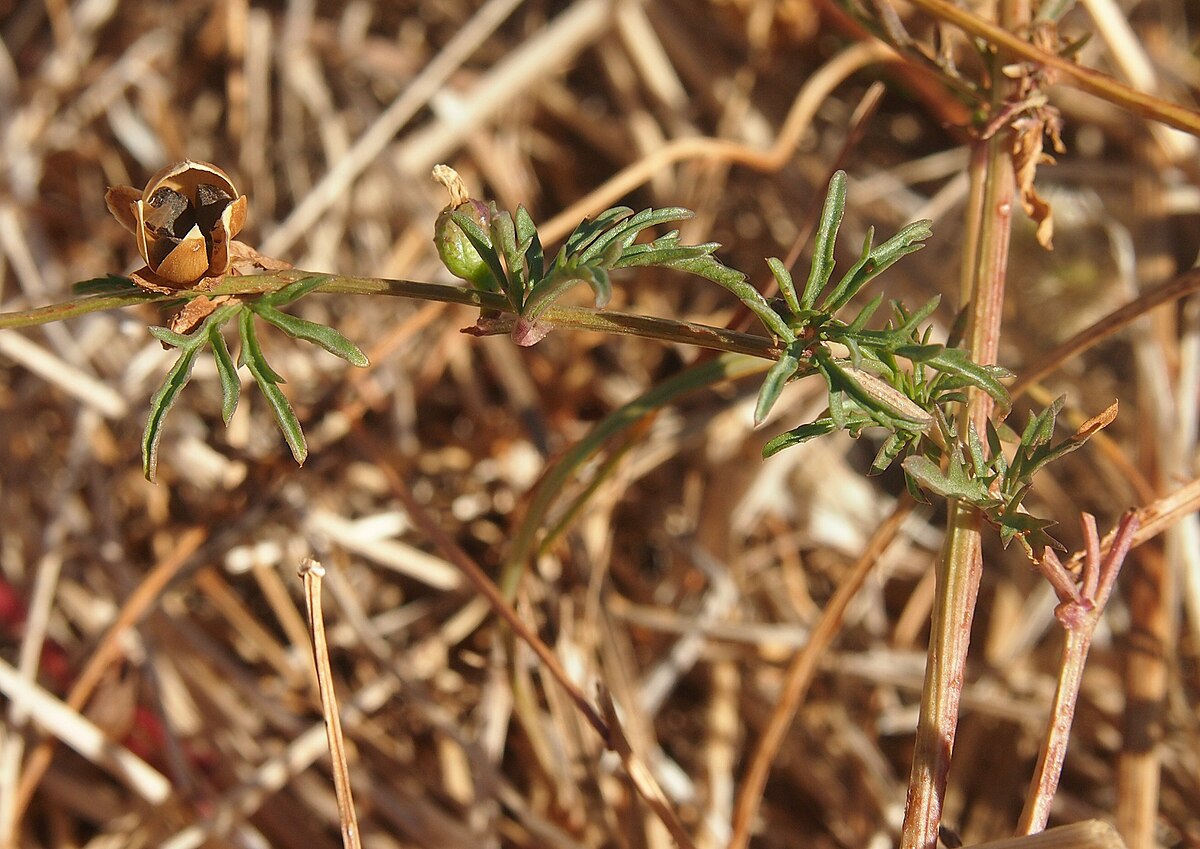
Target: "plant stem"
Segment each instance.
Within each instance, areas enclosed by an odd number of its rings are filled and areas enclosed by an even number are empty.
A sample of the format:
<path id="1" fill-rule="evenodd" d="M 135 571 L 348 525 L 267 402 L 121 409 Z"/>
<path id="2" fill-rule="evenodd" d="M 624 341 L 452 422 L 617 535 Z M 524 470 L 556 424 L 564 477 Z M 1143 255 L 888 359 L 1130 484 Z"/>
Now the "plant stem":
<path id="1" fill-rule="evenodd" d="M 134 306 L 141 304 L 167 300 L 166 296 L 146 292 L 127 295 L 93 295 L 29 310 L 0 313 L 0 330 L 37 326 L 97 312 Z"/>
<path id="2" fill-rule="evenodd" d="M 900 844 L 901 849 L 936 849 L 946 785 L 955 738 L 971 628 L 982 571 L 980 517 L 976 509 L 952 499 L 948 507 L 948 532 L 937 568 L 937 581 L 922 698 Z M 976 145 L 970 165 L 971 185 L 964 252 L 962 299 L 972 310 L 969 334 L 971 360 L 982 365 L 996 362 L 1015 186 L 1008 130 Z M 974 390 L 959 422 L 959 439 L 966 439 L 968 421 L 972 421 L 981 433 L 992 408 L 991 398 Z M 1003 80 L 1001 56 L 994 56 L 991 80 Z M 1009 19 L 1029 12 L 1018 2 L 1005 10 Z M 1000 107 L 1004 92 L 998 88 L 992 91 L 993 107 Z"/>
<path id="3" fill-rule="evenodd" d="M 1041 49 L 1015 34 L 1022 31 L 1007 21 L 1000 27 L 944 0 L 913 0 L 913 4 L 935 18 L 952 23 L 971 35 L 985 40 L 1015 57 L 1044 66 L 1060 73 L 1064 82 L 1139 115 L 1193 134 L 1200 134 L 1200 116 L 1193 110 L 1134 89 L 1112 78 L 1067 59 Z"/>
<path id="4" fill-rule="evenodd" d="M 937 567 L 937 595 L 935 599 L 923 691 L 900 845 L 901 849 L 935 849 L 937 842 L 946 782 L 955 738 L 967 650 L 982 568 L 978 511 L 956 500 L 950 503 L 950 522 L 943 552 Z"/>
<path id="5" fill-rule="evenodd" d="M 772 359 L 778 357 L 778 349 L 771 338 L 697 323 L 581 307 L 554 305 L 543 311 L 539 321 L 550 325 L 604 333 L 632 336 Z M 160 303 L 207 296 L 264 294 L 315 273 L 294 269 L 272 274 L 225 277 L 218 286 L 204 291 L 190 290 L 170 295 L 137 292 L 126 295 L 87 296 L 37 309 L 0 314 L 0 329 L 35 326 L 91 313 L 149 303 Z M 503 313 L 511 313 L 511 307 L 502 295 L 462 287 L 415 281 L 344 276 L 331 276 L 316 292 L 333 294 L 382 295 L 457 304 Z"/>
<path id="6" fill-rule="evenodd" d="M 1017 834 L 1032 834 L 1045 829 L 1064 763 L 1084 668 L 1094 632 L 1094 622 L 1085 628 L 1067 628 L 1060 664 L 1059 677 L 1051 711 L 1051 719 L 1042 744 L 1030 789 L 1017 828 Z"/>

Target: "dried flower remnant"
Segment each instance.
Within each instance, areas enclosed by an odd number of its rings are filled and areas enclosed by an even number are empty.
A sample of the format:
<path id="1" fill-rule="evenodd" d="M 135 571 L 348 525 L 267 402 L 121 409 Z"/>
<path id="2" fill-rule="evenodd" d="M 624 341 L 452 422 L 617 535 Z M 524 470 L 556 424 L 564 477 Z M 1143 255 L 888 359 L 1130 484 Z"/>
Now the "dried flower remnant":
<path id="1" fill-rule="evenodd" d="M 449 166 L 437 165 L 433 170 L 433 178 L 445 187 L 450 195 L 450 201 L 439 215 L 435 224 L 435 245 L 442 262 L 451 273 L 485 291 L 498 291 L 500 287 L 487 263 L 471 243 L 466 234 L 451 218 L 451 212 L 467 213 L 485 232 L 491 223 L 492 213 L 484 202 L 471 197 L 461 176 Z"/>
<path id="2" fill-rule="evenodd" d="M 135 235 L 139 252 L 148 267 L 132 275 L 135 282 L 147 289 L 169 292 L 195 287 L 204 278 L 222 275 L 230 269 L 232 240 L 244 226 L 247 212 L 247 197 L 239 193 L 231 179 L 219 168 L 209 163 L 185 160 L 162 169 L 150 179 L 143 190 L 127 186 L 111 187 L 105 196 L 108 208 L 121 224 Z"/>

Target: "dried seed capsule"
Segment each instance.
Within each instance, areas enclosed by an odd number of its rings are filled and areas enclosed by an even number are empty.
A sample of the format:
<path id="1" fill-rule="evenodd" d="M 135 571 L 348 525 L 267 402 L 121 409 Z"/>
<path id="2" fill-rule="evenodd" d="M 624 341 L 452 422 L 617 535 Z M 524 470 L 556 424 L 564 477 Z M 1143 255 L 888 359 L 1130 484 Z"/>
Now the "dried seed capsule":
<path id="1" fill-rule="evenodd" d="M 229 177 L 213 164 L 184 160 L 161 170 L 150 179 L 142 191 L 129 187 L 112 187 L 106 195 L 106 202 L 114 217 L 136 236 L 139 253 L 146 262 L 154 283 L 161 288 L 186 288 L 203 278 L 225 274 L 230 265 L 229 244 L 242 228 L 246 220 L 247 197 L 239 194 Z"/>

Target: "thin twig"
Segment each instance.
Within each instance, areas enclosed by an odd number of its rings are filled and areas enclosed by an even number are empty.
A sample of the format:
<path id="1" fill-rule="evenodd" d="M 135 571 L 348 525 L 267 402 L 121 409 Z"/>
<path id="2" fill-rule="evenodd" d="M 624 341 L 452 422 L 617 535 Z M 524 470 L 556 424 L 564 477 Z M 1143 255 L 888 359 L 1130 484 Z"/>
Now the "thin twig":
<path id="1" fill-rule="evenodd" d="M 556 304 L 545 309 L 540 319 L 545 325 L 686 344 L 769 359 L 776 359 L 778 352 L 774 340 L 762 335 L 743 333 L 709 325 L 664 318 Z M 180 291 L 179 295 L 145 295 L 138 293 L 121 296 L 88 296 L 41 308 L 0 314 L 0 330 L 35 326 L 96 312 L 148 303 L 177 301 L 182 297 L 263 294 L 304 278 L 319 276 L 312 272 L 294 269 L 272 274 L 225 277 L 220 285 L 203 292 Z M 498 312 L 511 312 L 512 307 L 503 296 L 464 287 L 405 280 L 332 275 L 314 291 L 332 294 L 381 295 L 457 304 Z M 508 329 L 497 323 L 498 332 Z"/>
<path id="2" fill-rule="evenodd" d="M 931 15 L 954 24 L 970 34 L 987 41 L 1022 59 L 1039 64 L 1061 73 L 1069 83 L 1080 89 L 1117 105 L 1136 114 L 1196 135 L 1200 135 L 1200 115 L 1193 110 L 1134 89 L 1112 78 L 1051 53 L 1042 50 L 1018 36 L 944 0 L 912 0 L 914 5 Z"/>
<path id="3" fill-rule="evenodd" d="M 864 552 L 823 610 L 821 616 L 804 648 L 797 653 L 788 667 L 779 698 L 752 756 L 736 800 L 729 849 L 744 849 L 748 845 L 771 765 L 777 755 L 798 708 L 813 679 L 821 658 L 840 629 L 846 609 L 864 584 L 881 555 L 895 537 L 901 525 L 911 510 L 911 502 L 905 501 L 898 504 L 872 537 Z"/>
<path id="4" fill-rule="evenodd" d="M 1040 564 L 1061 602 L 1054 613 L 1067 634 L 1060 663 L 1058 683 L 1037 764 L 1017 829 L 1019 834 L 1032 834 L 1043 830 L 1048 821 L 1066 753 L 1084 668 L 1094 633 L 1111 593 L 1123 562 L 1133 542 L 1138 523 L 1136 513 L 1130 512 L 1121 519 L 1111 546 L 1102 560 L 1100 543 L 1094 518 L 1087 514 L 1081 516 L 1085 540 L 1085 564 L 1077 587 L 1051 549 L 1047 549 Z"/>
<path id="5" fill-rule="evenodd" d="M 1183 299 L 1200 290 L 1200 270 L 1192 269 L 1161 285 L 1157 286 L 1134 300 L 1114 310 L 1039 357 L 1037 361 L 1027 368 L 1009 387 L 1011 397 L 1015 399 L 1026 392 L 1030 386 L 1040 381 L 1060 367 L 1064 362 L 1088 349 L 1154 309 L 1164 304 Z"/>
<path id="6" fill-rule="evenodd" d="M 587 721 L 600 736 L 607 747 L 611 747 L 608 726 L 577 685 L 571 679 L 554 653 L 522 619 L 505 599 L 496 585 L 474 561 L 442 528 L 414 496 L 406 482 L 389 464 L 380 462 L 378 466 L 389 482 L 395 495 L 421 533 L 430 540 L 446 559 L 459 568 L 475 589 L 483 595 L 493 609 L 535 653 L 555 680 L 563 687 Z"/>
<path id="7" fill-rule="evenodd" d="M 325 570 L 322 564 L 312 558 L 304 558 L 298 571 L 303 581 L 314 664 L 331 760 L 340 826 L 345 849 L 360 849 L 361 845 L 359 829 L 354 804 L 344 740 L 330 663 L 321 603 L 321 586 Z"/>

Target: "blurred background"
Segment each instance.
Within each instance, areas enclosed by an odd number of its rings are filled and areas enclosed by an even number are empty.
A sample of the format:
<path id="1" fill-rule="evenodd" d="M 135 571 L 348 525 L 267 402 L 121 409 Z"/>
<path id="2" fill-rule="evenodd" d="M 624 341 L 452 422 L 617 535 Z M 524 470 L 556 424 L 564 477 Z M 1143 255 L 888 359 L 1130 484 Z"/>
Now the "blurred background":
<path id="1" fill-rule="evenodd" d="M 315 295 L 295 311 L 338 328 L 372 358 L 365 371 L 275 332 L 262 341 L 308 434 L 311 457 L 297 469 L 260 395 L 248 391 L 227 428 L 212 360 L 203 358 L 163 433 L 157 486 L 143 480 L 138 456 L 148 400 L 175 357 L 145 331 L 170 313 L 148 306 L 0 333 L 0 660 L 65 699 L 123 609 L 147 591 L 155 600 L 112 650 L 80 712 L 155 775 L 138 780 L 63 744 L 35 771 L 40 717 L 0 699 L 0 845 L 39 847 L 334 847 L 340 840 L 296 566 L 311 554 L 328 567 L 326 612 L 364 843 L 370 847 L 662 847 L 671 839 L 625 773 L 526 649 L 512 650 L 496 618 L 397 501 L 390 475 L 399 476 L 457 544 L 497 578 L 540 479 L 607 414 L 709 355 L 697 349 L 580 332 L 556 332 L 531 350 L 459 333 L 477 317 L 467 308 L 397 298 Z M 550 252 L 580 218 L 612 205 L 691 207 L 686 240 L 722 242 L 721 258 L 767 291 L 766 256 L 801 258 L 832 170 L 849 171 L 849 204 L 838 255 L 847 263 L 870 225 L 885 237 L 915 218 L 933 218 L 934 239 L 884 277 L 887 294 L 914 306 L 941 294 L 935 325 L 944 340 L 957 310 L 978 53 L 956 32 L 897 6 L 910 36 L 946 61 L 893 63 L 832 0 L 376 2 L 0 1 L 0 310 L 13 311 L 69 300 L 73 283 L 139 267 L 135 243 L 104 208 L 107 186 L 141 185 L 163 165 L 186 158 L 217 163 L 250 199 L 244 242 L 306 270 L 449 283 L 430 242 L 446 192 L 429 177 L 434 163 L 452 164 L 476 196 L 529 209 Z M 822 411 L 825 387 L 807 380 L 790 387 L 763 429 L 752 428 L 754 377 L 694 393 L 615 438 L 566 477 L 541 528 L 561 527 L 526 573 L 518 606 L 589 694 L 610 691 L 628 737 L 698 847 L 727 845 L 734 794 L 779 693 L 784 668 L 905 488 L 898 474 L 866 475 L 879 441 L 827 438 L 762 462 L 762 443 Z M 882 847 L 895 844 L 905 797 L 944 506 L 917 506 L 850 605 L 769 777 L 753 847 Z M 1075 89 L 1054 89 L 1066 150 L 1037 183 L 1055 211 L 1054 252 L 1044 251 L 1023 215 L 1015 224 L 1000 363 L 1016 372 L 1105 313 L 1194 264 L 1200 228 L 1195 139 L 1163 132 Z M 1136 596 L 1121 592 L 1092 652 L 1053 823 L 1114 816 L 1120 805 L 1141 805 L 1153 843 L 1198 846 L 1200 548 L 1194 536 L 1139 548 L 1124 577 L 1148 585 L 1157 628 L 1138 644 Z M 1042 476 L 1033 500 L 1071 549 L 1079 545 L 1078 511 L 1096 512 L 1101 525 L 1196 476 L 1198 312 L 1170 306 L 1070 362 L 1013 412 L 1016 425 L 1064 391 L 1075 424 L 1120 400 L 1120 418 L 1099 440 Z M 1061 645 L 1051 592 L 1016 550 L 1003 551 L 990 539 L 945 824 L 969 843 L 1012 834 L 1045 720 Z M 1078 60 L 1188 105 L 1200 90 L 1196 7 L 1181 0 L 1087 4 L 1064 17 L 1064 35 L 1092 34 Z M 700 278 L 641 270 L 615 274 L 612 309 L 750 328 L 732 295 Z M 1130 803 L 1117 774 L 1134 745 L 1152 754 L 1156 782 Z M 740 145 L 735 156 L 686 147 L 704 137 Z M 862 107 L 873 82 L 884 83 L 882 101 Z M 1122 22 L 1135 41 L 1116 50 Z"/>

